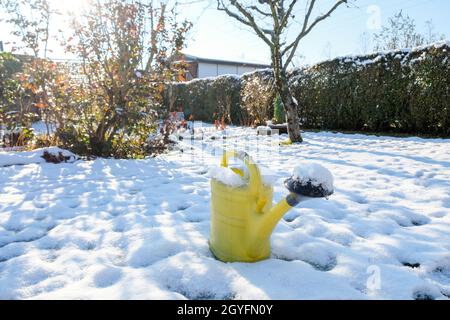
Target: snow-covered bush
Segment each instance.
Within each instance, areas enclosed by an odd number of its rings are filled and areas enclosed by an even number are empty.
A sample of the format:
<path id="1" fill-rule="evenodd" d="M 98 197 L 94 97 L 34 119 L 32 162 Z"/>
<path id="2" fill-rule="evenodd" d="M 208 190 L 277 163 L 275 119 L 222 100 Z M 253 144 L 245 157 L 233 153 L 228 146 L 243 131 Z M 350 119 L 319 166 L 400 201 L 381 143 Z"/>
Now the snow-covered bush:
<path id="1" fill-rule="evenodd" d="M 77 102 L 74 106 L 74 117 L 63 127 L 58 129 L 57 133 L 64 146 L 81 155 L 123 158 L 141 158 L 147 156 L 147 140 L 150 134 L 156 130 L 157 120 L 163 119 L 169 115 L 162 103 L 165 82 L 174 80 L 184 73 L 184 65 L 168 61 L 167 57 L 177 55 L 184 45 L 185 34 L 190 28 L 190 23 L 177 21 L 175 9 L 164 4 L 158 9 L 148 5 L 143 1 L 124 2 L 119 0 L 106 0 L 93 5 L 81 15 L 79 22 L 75 23 L 73 39 L 67 42 L 67 49 L 82 60 L 80 71 L 83 80 L 76 88 Z M 146 28 L 150 25 L 155 27 L 151 31 Z"/>
<path id="2" fill-rule="evenodd" d="M 200 120 L 210 122 L 224 118 L 227 122 L 239 125 L 248 125 L 256 123 L 264 123 L 265 120 L 271 120 L 273 108 L 273 74 L 271 70 L 261 70 L 246 74 L 240 77 L 235 75 L 224 75 L 214 78 L 196 79 L 192 81 L 183 83 L 171 83 L 166 86 L 165 95 L 165 104 L 169 106 L 170 110 L 182 110 L 188 118 L 192 116 L 195 120 Z"/>
<path id="3" fill-rule="evenodd" d="M 242 102 L 242 106 L 246 111 L 248 113 L 251 125 L 255 126 L 265 124 L 267 120 L 271 120 L 273 115 L 273 104 L 275 96 L 275 92 L 273 74 L 268 72 L 260 72 L 244 76 L 241 93 Z"/>
<path id="4" fill-rule="evenodd" d="M 233 123 L 232 115 L 235 120 L 242 119 L 242 114 L 239 114 L 240 108 L 236 107 L 239 102 L 239 91 L 241 87 L 241 82 L 239 77 L 218 77 L 213 83 L 213 87 L 215 91 L 215 98 L 217 106 L 216 120 L 222 120 L 223 119 L 229 123 Z"/>
<path id="5" fill-rule="evenodd" d="M 12 147 L 25 145 L 33 137 L 33 133 L 30 129 L 33 120 L 36 116 L 32 109 L 32 105 L 29 92 L 21 86 L 21 82 L 18 73 L 22 70 L 23 66 L 22 62 L 11 54 L 3 52 L 0 52 L 0 141 L 0 146 Z"/>
<path id="6" fill-rule="evenodd" d="M 240 123 L 245 118 L 240 107 L 240 100 L 241 80 L 238 76 L 225 75 L 215 78 L 199 79 L 184 83 L 171 83 L 166 86 L 165 97 L 166 105 L 173 111 L 183 111 L 186 117 L 210 122 L 223 119 L 230 123 Z"/>
<path id="7" fill-rule="evenodd" d="M 295 70 L 291 73 L 290 82 L 300 106 L 299 112 L 305 128 L 386 132 L 397 132 L 419 134 L 450 135 L 450 96 L 449 92 L 450 82 L 450 47 L 448 43 L 444 42 L 411 50 L 400 50 L 353 57 L 344 57 L 320 63 L 310 67 Z"/>

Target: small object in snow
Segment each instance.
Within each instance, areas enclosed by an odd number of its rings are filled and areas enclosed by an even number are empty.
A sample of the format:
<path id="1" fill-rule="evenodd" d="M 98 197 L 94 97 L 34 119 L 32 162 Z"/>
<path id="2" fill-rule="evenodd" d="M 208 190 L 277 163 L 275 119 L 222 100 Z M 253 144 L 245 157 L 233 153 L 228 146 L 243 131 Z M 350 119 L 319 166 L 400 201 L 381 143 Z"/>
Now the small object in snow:
<path id="1" fill-rule="evenodd" d="M 277 132 L 279 135 L 284 134 L 288 134 L 288 131 L 287 124 L 281 124 L 273 125 L 273 124 L 269 126 L 271 130 Z"/>
<path id="2" fill-rule="evenodd" d="M 292 176 L 284 182 L 289 191 L 296 194 L 315 198 L 328 197 L 334 193 L 333 181 L 333 177 L 330 171 L 321 165 L 314 163 L 303 165 L 295 168 Z"/>
<path id="3" fill-rule="evenodd" d="M 179 140 L 180 139 L 176 136 L 178 135 L 172 134 L 169 136 L 169 140 L 174 143 L 178 142 Z"/>
<path id="4" fill-rule="evenodd" d="M 72 155 L 66 156 L 60 150 L 56 155 L 55 153 L 51 153 L 47 150 L 46 149 L 43 153 L 42 158 L 48 163 L 58 164 L 63 162 L 67 162 L 71 161 L 73 157 Z"/>
<path id="5" fill-rule="evenodd" d="M 48 162 L 56 163 L 65 162 L 72 163 L 78 160 L 80 158 L 71 152 L 57 147 L 49 147 L 47 148 L 38 149 L 31 151 L 20 151 L 0 152 L 0 167 L 4 167 L 18 165 L 38 164 Z"/>
<path id="6" fill-rule="evenodd" d="M 260 126 L 258 127 L 257 128 L 257 135 L 265 135 L 269 136 L 272 135 L 272 129 L 268 127 L 264 126 Z"/>

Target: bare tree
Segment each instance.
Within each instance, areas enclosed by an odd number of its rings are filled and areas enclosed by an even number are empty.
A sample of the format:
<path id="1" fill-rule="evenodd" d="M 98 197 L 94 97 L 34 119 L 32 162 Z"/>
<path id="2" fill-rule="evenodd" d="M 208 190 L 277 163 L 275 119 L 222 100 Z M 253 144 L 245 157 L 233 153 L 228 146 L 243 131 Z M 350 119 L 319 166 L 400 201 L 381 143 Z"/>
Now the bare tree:
<path id="1" fill-rule="evenodd" d="M 58 11 L 51 8 L 49 0 L 0 0 L 0 8 L 4 11 L 5 17 L 0 20 L 0 22 L 4 21 L 13 26 L 13 30 L 11 34 L 20 42 L 13 42 L 12 51 L 23 50 L 30 50 L 36 58 L 41 57 L 46 58 L 49 51 L 48 46 L 50 39 L 50 25 L 51 21 Z"/>
<path id="2" fill-rule="evenodd" d="M 374 51 L 389 50 L 393 50 L 405 48 L 410 48 L 424 45 L 425 41 L 424 36 L 417 32 L 415 20 L 408 15 L 404 15 L 402 11 L 400 11 L 388 19 L 388 24 L 383 26 L 379 33 L 374 34 Z"/>
<path id="3" fill-rule="evenodd" d="M 324 47 L 323 52 L 324 57 L 327 59 L 331 59 L 333 54 L 332 51 L 332 45 L 330 41 L 328 41 Z"/>
<path id="4" fill-rule="evenodd" d="M 359 40 L 359 45 L 360 53 L 363 54 L 367 54 L 369 51 L 371 40 L 371 36 L 368 32 L 364 32 L 360 35 Z"/>
<path id="5" fill-rule="evenodd" d="M 306 37 L 317 24 L 329 17 L 339 6 L 347 2 L 347 0 L 336 0 L 326 11 L 316 15 L 312 14 L 318 1 L 314 0 L 297 1 L 299 0 L 260 0 L 256 1 L 236 0 L 217 0 L 218 10 L 223 11 L 228 15 L 243 24 L 253 29 L 257 36 L 263 40 L 270 48 L 271 54 L 272 66 L 274 70 L 275 84 L 277 92 L 281 98 L 286 112 L 288 125 L 289 137 L 292 142 L 302 142 L 298 112 L 298 104 L 292 94 L 288 85 L 287 69 L 295 55 L 301 40 Z M 303 3 L 305 6 L 305 10 L 300 20 L 300 28 L 292 41 L 287 41 L 287 33 L 291 24 L 299 18 L 295 15 L 298 13 L 297 6 Z"/>
<path id="6" fill-rule="evenodd" d="M 446 37 L 445 34 L 439 34 L 435 32 L 435 27 L 433 23 L 432 19 L 425 21 L 426 30 L 426 34 L 425 32 L 424 36 L 426 44 L 430 44 L 437 41 L 444 40 L 445 40 Z"/>

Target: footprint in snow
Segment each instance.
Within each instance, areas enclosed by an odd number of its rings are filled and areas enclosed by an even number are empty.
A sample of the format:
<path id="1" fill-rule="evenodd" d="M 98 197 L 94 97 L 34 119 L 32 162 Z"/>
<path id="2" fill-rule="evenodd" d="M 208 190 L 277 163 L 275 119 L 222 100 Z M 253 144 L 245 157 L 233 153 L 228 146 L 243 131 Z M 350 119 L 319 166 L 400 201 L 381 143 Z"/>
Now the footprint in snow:
<path id="1" fill-rule="evenodd" d="M 429 223 L 429 219 L 426 217 L 422 217 L 424 218 L 416 219 L 411 220 L 412 225 L 415 226 L 421 226 L 425 225 Z"/>
<path id="2" fill-rule="evenodd" d="M 435 300 L 443 295 L 441 293 L 440 291 L 437 287 L 429 285 L 423 285 L 413 290 L 412 298 L 415 300 Z"/>
<path id="3" fill-rule="evenodd" d="M 275 259 L 289 262 L 294 261 L 296 260 L 291 257 L 289 257 L 282 255 L 273 254 L 272 257 Z"/>
<path id="4" fill-rule="evenodd" d="M 122 272 L 123 271 L 118 268 L 112 267 L 106 267 L 95 274 L 93 280 L 96 287 L 103 288 L 109 287 L 117 283 L 122 277 Z"/>
<path id="5" fill-rule="evenodd" d="M 416 214 L 409 217 L 409 221 L 405 224 L 402 223 L 398 221 L 399 225 L 403 227 L 411 227 L 422 226 L 427 224 L 430 223 L 431 219 L 426 216 Z"/>
<path id="6" fill-rule="evenodd" d="M 36 198 L 37 194 L 36 192 L 30 192 L 26 194 L 24 200 L 25 201 L 32 201 Z"/>
<path id="7" fill-rule="evenodd" d="M 300 213 L 294 210 L 292 210 L 287 213 L 287 214 L 284 215 L 283 219 L 287 222 L 289 223 L 292 222 L 297 219 L 300 215 Z"/>
<path id="8" fill-rule="evenodd" d="M 51 263 L 55 262 L 59 257 L 59 255 L 58 254 L 54 252 L 51 252 L 49 253 L 42 257 L 44 258 L 41 260 L 47 261 L 45 262 Z"/>
<path id="9" fill-rule="evenodd" d="M 336 257 L 331 256 L 327 257 L 329 258 L 327 262 L 324 263 L 315 261 L 304 260 L 304 262 L 308 263 L 317 270 L 325 272 L 330 271 L 335 268 L 337 264 L 337 260 Z"/>
<path id="10" fill-rule="evenodd" d="M 428 173 L 425 177 L 425 178 L 430 179 L 434 178 L 437 174 L 433 172 L 434 173 Z"/>
<path id="11" fill-rule="evenodd" d="M 128 192 L 128 194 L 133 195 L 135 195 L 142 191 L 142 189 L 138 188 L 132 188 L 134 189 L 129 189 Z"/>
<path id="12" fill-rule="evenodd" d="M 450 208 L 450 198 L 443 200 L 443 206 L 446 208 Z"/>
<path id="13" fill-rule="evenodd" d="M 394 191 L 390 193 L 391 196 L 396 198 L 405 199 L 406 197 L 404 193 L 400 191 Z"/>
<path id="14" fill-rule="evenodd" d="M 219 296 L 215 293 L 207 291 L 195 292 L 188 291 L 188 290 L 173 288 L 170 286 L 168 286 L 168 289 L 181 295 L 185 297 L 189 300 L 218 300 L 216 299 L 223 300 L 230 300 L 229 298 L 227 299 L 227 297 L 232 297 L 233 295 L 234 294 L 230 294 L 222 297 Z"/>
<path id="15" fill-rule="evenodd" d="M 96 243 L 91 241 L 79 241 L 77 244 L 78 248 L 85 251 L 91 251 L 95 249 L 96 247 Z"/>
<path id="16" fill-rule="evenodd" d="M 402 265 L 409 268 L 415 269 L 420 268 L 421 264 L 416 262 L 402 262 Z"/>
<path id="17" fill-rule="evenodd" d="M 437 211 L 432 213 L 431 212 L 431 216 L 437 218 L 441 218 L 445 217 L 448 213 L 449 212 L 443 211 Z"/>
<path id="18" fill-rule="evenodd" d="M 189 204 L 182 204 L 181 206 L 180 204 L 177 208 L 177 211 L 184 211 L 191 207 L 191 205 Z"/>
<path id="19" fill-rule="evenodd" d="M 116 207 L 118 208 L 113 208 L 109 210 L 109 213 L 114 217 L 116 217 L 125 213 L 126 211 L 126 209 L 121 207 Z"/>
<path id="20" fill-rule="evenodd" d="M 366 197 L 362 195 L 361 195 L 356 194 L 352 195 L 350 199 L 354 202 L 358 203 L 359 204 L 367 204 L 369 202 Z"/>
<path id="21" fill-rule="evenodd" d="M 65 198 L 61 200 L 61 204 L 71 209 L 75 209 L 79 207 L 81 205 L 81 201 L 79 199 L 73 198 Z"/>
<path id="22" fill-rule="evenodd" d="M 21 225 L 11 225 L 7 224 L 2 227 L 7 231 L 14 233 L 18 233 L 24 230 L 25 228 L 25 226 Z"/>
<path id="23" fill-rule="evenodd" d="M 33 204 L 36 208 L 41 209 L 47 208 L 49 204 L 47 203 L 49 202 L 43 201 L 35 201 L 37 200 L 33 201 Z"/>
<path id="24" fill-rule="evenodd" d="M 446 278 L 450 284 L 450 264 L 443 264 L 436 267 L 432 270 L 432 274 L 441 278 Z"/>

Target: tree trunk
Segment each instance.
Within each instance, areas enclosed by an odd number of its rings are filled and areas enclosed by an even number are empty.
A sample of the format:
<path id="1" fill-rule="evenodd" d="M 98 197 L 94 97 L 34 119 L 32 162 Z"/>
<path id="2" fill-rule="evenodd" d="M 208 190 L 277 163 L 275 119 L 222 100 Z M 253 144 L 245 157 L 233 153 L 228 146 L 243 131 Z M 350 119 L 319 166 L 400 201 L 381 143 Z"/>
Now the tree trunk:
<path id="1" fill-rule="evenodd" d="M 300 120 L 298 114 L 298 106 L 289 90 L 283 90 L 281 97 L 283 104 L 285 107 L 288 131 L 290 141 L 294 143 L 299 143 L 303 142 L 302 135 L 301 137 Z"/>
<path id="2" fill-rule="evenodd" d="M 303 142 L 301 134 L 300 125 L 300 121 L 298 113 L 298 106 L 289 88 L 287 76 L 282 66 L 282 59 L 278 51 L 275 47 L 272 60 L 275 61 L 274 68 L 274 74 L 276 89 L 281 98 L 286 115 L 288 130 L 289 138 L 292 143 L 299 143 Z"/>

